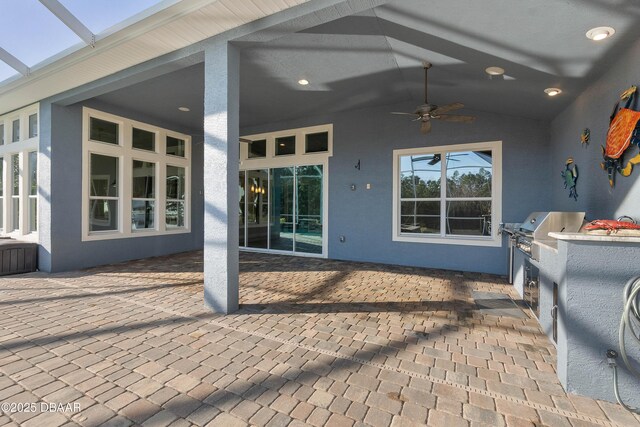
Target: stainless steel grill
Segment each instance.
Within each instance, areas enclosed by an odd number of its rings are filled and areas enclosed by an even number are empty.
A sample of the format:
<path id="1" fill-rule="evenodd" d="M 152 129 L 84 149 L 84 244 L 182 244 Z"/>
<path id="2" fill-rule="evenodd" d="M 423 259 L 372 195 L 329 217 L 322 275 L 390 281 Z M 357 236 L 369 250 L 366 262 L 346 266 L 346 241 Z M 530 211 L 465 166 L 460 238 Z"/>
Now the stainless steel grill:
<path id="1" fill-rule="evenodd" d="M 515 229 L 514 234 L 516 238 L 516 247 L 528 256 L 539 261 L 540 250 L 540 246 L 533 243 L 538 242 L 552 246 L 556 245 L 555 240 L 547 235 L 551 232 L 577 232 L 582 225 L 585 214 L 584 212 L 532 212 L 520 226 Z"/>
<path id="2" fill-rule="evenodd" d="M 577 232 L 582 225 L 585 216 L 584 212 L 533 212 L 520 224 L 501 224 L 500 229 L 501 232 L 508 235 L 509 263 L 509 282 L 513 284 L 514 268 L 514 251 L 517 249 L 523 253 L 528 257 L 539 261 L 540 249 L 540 245 L 535 244 L 536 241 L 551 246 L 556 246 L 556 241 L 547 234 L 551 232 Z"/>

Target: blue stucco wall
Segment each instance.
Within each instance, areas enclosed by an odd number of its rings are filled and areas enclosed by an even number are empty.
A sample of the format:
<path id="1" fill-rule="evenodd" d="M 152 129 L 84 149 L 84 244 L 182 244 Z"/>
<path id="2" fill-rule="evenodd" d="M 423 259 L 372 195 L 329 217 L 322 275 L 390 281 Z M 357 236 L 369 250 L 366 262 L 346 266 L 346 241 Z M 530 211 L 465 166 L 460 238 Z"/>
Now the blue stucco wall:
<path id="1" fill-rule="evenodd" d="M 618 329 L 623 309 L 623 288 L 631 277 L 640 275 L 640 268 L 637 261 L 640 257 L 640 245 L 611 242 L 594 244 L 590 242 L 560 242 L 561 247 L 566 245 L 566 275 L 564 282 L 566 296 L 561 314 L 563 318 L 561 326 L 567 338 L 566 355 L 558 354 L 558 364 L 564 358 L 566 362 L 566 382 L 565 386 L 567 391 L 615 402 L 612 371 L 604 355 L 607 349 L 619 350 Z M 633 407 L 640 407 L 640 380 L 628 372 L 619 357 L 619 382 L 622 399 Z M 628 356 L 637 368 L 640 361 L 640 346 L 629 332 L 626 336 Z"/>
<path id="2" fill-rule="evenodd" d="M 617 333 L 623 306 L 622 291 L 627 280 L 640 274 L 638 262 L 639 248 L 638 244 L 622 244 L 610 243 L 596 244 L 560 242 L 557 262 L 563 273 L 555 278 L 561 285 L 560 290 L 562 299 L 558 351 L 558 375 L 568 391 L 614 401 L 611 370 L 607 365 L 604 353 L 609 348 L 619 350 Z M 629 177 L 616 176 L 616 186 L 610 189 L 606 172 L 599 167 L 602 159 L 600 146 L 605 144 L 611 111 L 621 92 L 630 86 L 640 84 L 640 40 L 616 63 L 610 65 L 609 71 L 577 97 L 575 101 L 551 123 L 550 162 L 553 170 L 552 203 L 554 210 L 570 210 L 585 211 L 587 219 L 609 219 L 624 215 L 640 220 L 640 167 Z M 578 201 L 570 199 L 559 175 L 568 156 L 573 157 L 579 168 Z M 629 405 L 640 406 L 639 380 L 631 376 L 624 368 L 620 368 L 621 395 Z M 587 126 L 591 131 L 591 142 L 587 147 L 580 144 L 580 134 Z M 630 352 L 636 360 L 640 359 L 640 350 L 635 342 L 630 339 Z M 638 149 L 634 147 L 627 153 L 627 158 L 637 153 Z M 551 261 L 545 268 L 557 268 Z"/>
<path id="3" fill-rule="evenodd" d="M 176 128 L 167 123 L 159 123 L 152 117 L 103 104 L 88 102 L 65 107 L 56 105 L 51 106 L 51 159 L 53 166 L 51 172 L 51 226 L 50 230 L 51 256 L 47 263 L 40 266 L 44 271 L 62 271 L 147 257 L 192 250 L 201 249 L 203 244 L 202 223 L 203 219 L 202 176 L 203 152 L 202 137 L 193 136 L 192 163 L 192 198 L 191 202 L 192 228 L 190 233 L 165 236 L 153 236 L 85 242 L 81 242 L 82 164 L 82 106 L 86 106 L 150 124 L 190 134 L 189 130 Z"/>
<path id="4" fill-rule="evenodd" d="M 589 220 L 617 218 L 622 215 L 629 215 L 640 221 L 640 166 L 628 177 L 616 176 L 615 188 L 610 188 L 606 172 L 601 169 L 601 145 L 605 145 L 610 114 L 621 93 L 631 85 L 640 85 L 640 40 L 625 55 L 621 56 L 619 62 L 611 65 L 608 72 L 594 84 L 578 96 L 576 100 L 551 123 L 551 150 L 549 159 L 553 170 L 553 182 L 550 190 L 553 195 L 553 206 L 554 210 L 585 211 Z M 579 196 L 577 202 L 568 197 L 568 190 L 563 189 L 563 181 L 560 175 L 568 156 L 573 157 L 579 168 L 578 191 Z M 587 147 L 580 144 L 580 134 L 585 127 L 591 129 L 591 142 Z M 638 147 L 631 148 L 625 157 L 629 158 L 638 152 Z"/>
<path id="5" fill-rule="evenodd" d="M 532 211 L 549 209 L 551 205 L 550 185 L 552 173 L 547 161 L 549 148 L 548 122 L 467 110 L 478 117 L 474 124 L 434 123 L 432 132 L 426 136 L 420 134 L 418 125 L 405 117 L 390 115 L 389 111 L 411 111 L 416 105 L 400 104 L 346 112 L 336 115 L 313 117 L 263 126 L 241 129 L 241 135 L 329 123 L 334 125 L 333 157 L 329 160 L 329 258 L 376 262 L 446 269 L 506 274 L 507 268 L 506 244 L 498 248 L 453 245 L 392 242 L 392 154 L 394 149 L 447 145 L 499 140 L 503 140 L 503 222 L 519 222 Z M 338 242 L 340 234 L 346 237 L 345 243 Z M 362 162 L 360 171 L 354 167 L 358 161 Z M 351 191 L 350 185 L 356 183 L 357 191 Z M 371 184 L 371 190 L 364 189 L 367 183 Z"/>

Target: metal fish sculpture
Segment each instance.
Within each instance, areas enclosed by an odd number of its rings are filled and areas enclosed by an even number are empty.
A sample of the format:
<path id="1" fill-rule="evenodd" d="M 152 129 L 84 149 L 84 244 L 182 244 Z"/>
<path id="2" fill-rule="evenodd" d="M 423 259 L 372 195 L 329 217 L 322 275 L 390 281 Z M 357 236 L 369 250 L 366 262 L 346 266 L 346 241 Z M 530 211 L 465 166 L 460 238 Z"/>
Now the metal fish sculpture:
<path id="1" fill-rule="evenodd" d="M 569 157 L 565 164 L 565 170 L 561 172 L 561 176 L 563 177 L 564 181 L 564 185 L 565 189 L 569 187 L 569 197 L 573 197 L 577 201 L 578 193 L 577 195 L 576 187 L 578 176 L 578 168 L 574 161 L 572 157 Z"/>

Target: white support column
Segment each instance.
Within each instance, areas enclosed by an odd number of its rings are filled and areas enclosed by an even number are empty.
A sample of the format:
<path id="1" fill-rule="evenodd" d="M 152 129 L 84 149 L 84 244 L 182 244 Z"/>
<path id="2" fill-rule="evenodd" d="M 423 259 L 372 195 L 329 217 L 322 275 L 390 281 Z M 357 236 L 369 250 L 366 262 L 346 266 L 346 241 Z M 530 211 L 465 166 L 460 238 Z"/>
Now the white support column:
<path id="1" fill-rule="evenodd" d="M 238 189 L 239 93 L 239 53 L 236 47 L 226 42 L 209 46 L 205 51 L 204 146 L 204 291 L 205 305 L 216 312 L 229 313 L 237 310 L 239 302 L 238 219 L 239 193 Z"/>

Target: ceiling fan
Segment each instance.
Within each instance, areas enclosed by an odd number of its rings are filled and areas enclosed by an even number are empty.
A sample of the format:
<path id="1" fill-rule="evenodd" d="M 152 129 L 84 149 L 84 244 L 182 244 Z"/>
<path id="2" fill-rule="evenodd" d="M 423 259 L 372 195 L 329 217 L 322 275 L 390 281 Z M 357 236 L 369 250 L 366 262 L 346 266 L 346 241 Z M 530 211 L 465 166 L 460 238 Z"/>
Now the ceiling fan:
<path id="1" fill-rule="evenodd" d="M 427 161 L 428 159 L 427 165 L 435 165 L 441 161 L 442 155 L 440 154 L 434 154 L 432 155 L 428 155 L 417 157 L 412 157 L 411 161 L 414 162 Z M 460 153 L 456 154 L 446 154 L 446 161 L 459 161 L 459 159 L 453 158 L 459 156 L 466 156 L 468 153 Z"/>
<path id="2" fill-rule="evenodd" d="M 399 112 L 392 112 L 391 114 L 407 115 L 417 117 L 413 120 L 422 122 L 420 128 L 421 133 L 426 134 L 431 131 L 431 119 L 453 122 L 462 122 L 466 123 L 473 122 L 476 118 L 473 116 L 444 114 L 464 107 L 463 103 L 454 103 L 442 106 L 438 106 L 434 104 L 429 104 L 427 97 L 427 81 L 428 69 L 431 68 L 432 64 L 424 61 L 423 65 L 425 73 L 425 100 L 424 104 L 417 107 L 413 113 Z"/>

